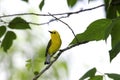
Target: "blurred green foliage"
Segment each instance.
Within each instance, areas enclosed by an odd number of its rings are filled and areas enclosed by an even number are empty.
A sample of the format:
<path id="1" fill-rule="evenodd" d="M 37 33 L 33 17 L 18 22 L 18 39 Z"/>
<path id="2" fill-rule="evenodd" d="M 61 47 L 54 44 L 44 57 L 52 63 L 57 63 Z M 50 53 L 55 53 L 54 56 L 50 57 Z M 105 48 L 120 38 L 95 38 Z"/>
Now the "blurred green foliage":
<path id="1" fill-rule="evenodd" d="M 3 52 L 1 48 L 0 53 L 0 62 L 4 67 L 3 71 L 5 71 L 8 76 L 7 77 L 8 80 L 30 80 L 45 67 L 44 63 L 45 57 L 45 52 L 46 46 L 42 44 L 41 46 L 39 45 L 37 45 L 37 49 L 31 42 L 31 41 L 34 42 L 35 37 L 36 36 L 32 35 L 32 31 L 30 32 L 25 29 L 30 29 L 31 27 L 27 22 L 27 21 L 20 17 L 16 17 L 10 21 L 9 22 L 6 26 L 6 24 L 2 25 L 0 23 L 0 34 L 1 46 L 5 52 Z M 86 41 L 90 41 L 97 40 L 95 41 L 102 40 L 106 40 L 110 34 L 112 38 L 111 43 L 112 49 L 109 51 L 110 55 L 110 61 L 111 61 L 117 56 L 120 51 L 120 36 L 119 38 L 120 30 L 120 0 L 104 0 L 105 6 L 106 15 L 106 19 L 101 19 L 97 20 L 90 24 L 86 30 L 84 32 L 77 35 L 76 36 L 80 42 Z M 39 80 L 66 80 L 69 70 L 68 72 L 68 67 L 66 62 L 64 61 L 60 61 L 58 60 L 52 67 L 39 78 Z M 83 80 L 89 77 L 89 80 L 103 80 L 103 75 L 96 75 L 96 68 L 94 68 L 92 69 L 87 71 L 80 79 L 81 80 Z M 14 30 L 23 30 L 27 33 L 24 34 L 27 36 L 26 38 L 21 40 L 16 43 L 12 42 L 16 40 L 17 40 L 18 34 L 17 36 L 17 31 Z M 17 64 L 23 64 L 21 63 L 16 63 L 15 60 L 20 56 L 16 56 L 14 55 L 18 55 L 21 54 L 21 59 L 24 59 L 24 63 L 26 61 L 23 68 L 16 67 Z M 68 7 L 72 8 L 76 5 L 78 1 L 84 1 L 82 0 L 66 0 Z M 104 75 L 106 75 L 111 78 L 116 80 L 120 78 L 120 74 L 108 73 Z M 42 9 L 45 4 L 45 0 L 42 0 L 38 6 L 41 11 Z M 75 44 L 77 43 L 74 38 L 71 43 L 71 44 Z M 24 45 L 22 47 L 18 46 L 24 41 Z M 30 52 L 28 48 L 33 49 L 31 50 L 35 53 L 34 54 Z M 26 45 L 28 45 L 30 46 L 26 48 L 21 48 Z M 21 0 L 28 3 L 30 1 L 28 0 Z M 90 1 L 94 1 L 92 0 L 88 0 L 88 4 Z M 28 52 L 24 51 L 24 50 L 28 49 Z M 2 54 L 6 52 L 9 54 Z M 41 34 L 42 38 L 44 37 Z M 27 57 L 31 55 L 31 57 Z"/>
<path id="2" fill-rule="evenodd" d="M 9 54 L 2 54 L 5 53 L 1 48 L 0 53 L 1 51 L 0 58 L 0 63 L 3 64 L 4 68 L 4 70 L 9 76 L 8 75 L 7 80 L 30 80 L 39 72 L 43 69 L 44 69 L 45 65 L 44 64 L 45 58 L 45 54 L 46 46 L 42 44 L 41 46 L 37 45 L 39 46 L 34 46 L 34 43 L 33 45 L 30 43 L 34 42 L 30 39 L 33 39 L 35 36 L 31 34 L 33 33 L 27 32 L 23 33 L 28 37 L 24 38 L 26 40 L 18 41 L 19 37 L 17 40 L 16 38 L 17 42 L 18 43 L 14 43 L 12 47 L 11 46 L 11 50 L 10 48 L 7 53 Z M 49 80 L 49 79 L 53 80 L 57 80 L 66 79 L 66 78 L 68 75 L 68 68 L 66 62 L 67 61 L 61 60 L 63 61 L 59 61 L 54 65 L 39 78 L 38 80 Z M 28 45 L 28 44 L 30 45 L 28 49 L 28 52 L 25 52 L 27 51 L 23 49 L 25 48 L 21 48 L 25 46 L 24 45 Z M 18 59 L 17 58 L 23 59 L 23 63 L 15 63 L 18 61 L 14 61 Z M 29 53 L 29 48 L 31 48 L 34 53 Z M 25 41 L 25 44 L 21 46 L 22 47 L 18 46 L 23 42 L 24 43 Z M 22 68 L 19 67 L 19 64 L 23 66 Z M 28 56 L 32 55 L 31 56 L 31 57 Z M 24 65 L 21 64 L 25 63 L 24 64 Z M 62 74 L 60 73 L 61 71 L 62 73 Z M 43 38 L 42 35 L 41 37 Z M 15 66 L 17 66 L 18 64 L 18 67 Z M 35 43 L 37 43 L 36 41 Z M 26 47 L 25 49 L 27 49 Z M 16 33 L 17 35 L 17 32 Z M 20 55 L 22 56 L 19 56 Z"/>

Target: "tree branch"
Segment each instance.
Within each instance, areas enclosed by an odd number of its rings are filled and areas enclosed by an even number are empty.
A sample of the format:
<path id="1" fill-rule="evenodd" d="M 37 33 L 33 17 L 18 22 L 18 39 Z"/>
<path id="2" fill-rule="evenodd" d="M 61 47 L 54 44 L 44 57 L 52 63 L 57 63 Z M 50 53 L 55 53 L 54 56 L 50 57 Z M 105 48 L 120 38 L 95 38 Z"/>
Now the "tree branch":
<path id="1" fill-rule="evenodd" d="M 52 14 L 52 15 L 57 16 L 60 15 L 58 16 L 63 15 L 68 15 L 68 17 L 73 14 L 77 14 L 81 12 L 90 11 L 88 10 L 93 10 L 100 7 L 105 6 L 105 4 L 102 4 L 91 8 L 85 9 L 81 9 L 77 11 L 73 12 L 68 12 L 62 13 Z M 20 14 L 16 14 L 6 15 L 0 16 L 0 18 L 11 17 L 15 16 L 28 15 L 41 16 L 51 16 L 48 14 L 44 14 L 30 13 L 18 13 Z"/>
<path id="2" fill-rule="evenodd" d="M 57 20 L 63 23 L 64 24 L 70 29 L 74 36 L 77 42 L 78 42 L 78 40 L 72 28 L 65 22 L 59 19 L 53 15 L 49 13 L 47 13 Z"/>
<path id="3" fill-rule="evenodd" d="M 76 14 L 87 11 L 92 10 L 93 10 L 100 7 L 104 6 L 106 5 L 102 4 L 101 5 L 94 7 L 86 9 L 81 9 L 77 11 L 73 12 L 67 12 L 63 13 L 51 14 L 54 16 L 62 16 L 58 18 L 57 19 L 57 20 L 61 20 L 60 19 L 69 17 L 71 15 Z M 24 15 L 25 16 L 29 15 L 40 16 L 52 16 L 48 14 L 44 14 L 32 13 L 18 13 L 20 14 L 16 14 L 6 15 L 0 16 L 1 20 L 3 18 L 16 16 L 20 16 Z M 38 25 L 43 25 L 48 24 L 54 21 L 56 21 L 56 19 L 52 19 L 47 22 L 42 23 L 38 23 L 28 22 L 29 24 Z"/>
<path id="4" fill-rule="evenodd" d="M 47 22 L 41 23 L 40 24 L 38 23 L 27 22 L 30 24 L 37 25 L 43 25 L 48 24 L 57 20 L 58 19 L 66 18 L 68 16 L 64 16 L 60 17 L 56 19 L 52 19 Z"/>
<path id="5" fill-rule="evenodd" d="M 43 73 L 49 69 L 52 65 L 60 56 L 63 52 L 71 48 L 81 44 L 88 43 L 86 42 L 81 42 L 83 43 L 74 44 L 76 45 L 69 46 L 61 50 L 59 50 L 59 52 L 56 56 L 52 62 L 51 60 L 51 63 L 44 68 L 40 73 L 33 78 L 33 80 L 37 80 Z M 54 20 L 58 20 L 67 26 L 72 32 L 78 43 L 78 40 L 75 35 L 74 31 L 72 29 L 68 24 L 63 21 L 59 19 L 53 15 L 49 13 L 48 14 L 54 18 L 56 19 Z"/>
<path id="6" fill-rule="evenodd" d="M 79 45 L 87 43 L 89 41 L 83 41 L 85 42 L 80 42 L 76 44 L 74 44 L 63 49 L 59 50 L 59 51 L 55 57 L 53 61 L 52 60 L 50 64 L 49 64 L 42 70 L 36 75 L 34 76 L 33 80 L 36 80 L 45 72 L 53 65 L 53 63 L 57 62 L 56 61 L 60 56 L 63 52 L 68 50 Z"/>

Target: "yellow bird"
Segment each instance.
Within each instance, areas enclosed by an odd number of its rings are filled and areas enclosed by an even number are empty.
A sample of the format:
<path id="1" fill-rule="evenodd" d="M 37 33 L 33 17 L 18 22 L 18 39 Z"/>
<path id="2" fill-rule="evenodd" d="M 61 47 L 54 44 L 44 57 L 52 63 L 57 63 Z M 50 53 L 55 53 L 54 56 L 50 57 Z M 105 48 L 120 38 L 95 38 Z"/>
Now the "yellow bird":
<path id="1" fill-rule="evenodd" d="M 44 64 L 50 64 L 50 60 L 53 55 L 58 51 L 62 43 L 59 33 L 55 30 L 51 31 L 49 31 L 51 35 L 51 39 L 49 40 L 46 50 L 46 54 L 45 52 L 46 59 Z"/>

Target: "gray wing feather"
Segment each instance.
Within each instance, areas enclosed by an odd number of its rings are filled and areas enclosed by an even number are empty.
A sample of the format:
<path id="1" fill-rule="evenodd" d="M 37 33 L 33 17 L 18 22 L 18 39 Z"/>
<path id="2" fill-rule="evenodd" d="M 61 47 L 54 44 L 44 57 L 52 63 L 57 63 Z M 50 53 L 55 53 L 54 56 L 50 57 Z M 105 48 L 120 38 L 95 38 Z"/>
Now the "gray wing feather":
<path id="1" fill-rule="evenodd" d="M 51 39 L 50 39 L 47 46 L 45 56 L 47 56 L 49 47 L 50 47 L 51 43 Z"/>

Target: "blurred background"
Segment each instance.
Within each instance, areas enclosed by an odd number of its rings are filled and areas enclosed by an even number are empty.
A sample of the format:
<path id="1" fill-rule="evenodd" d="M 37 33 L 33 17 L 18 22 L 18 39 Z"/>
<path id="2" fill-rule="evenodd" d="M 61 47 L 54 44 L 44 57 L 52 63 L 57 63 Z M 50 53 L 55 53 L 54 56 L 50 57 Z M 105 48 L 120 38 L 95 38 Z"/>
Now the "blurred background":
<path id="1" fill-rule="evenodd" d="M 44 57 L 46 47 L 48 42 L 50 38 L 50 34 L 49 34 L 48 30 L 56 30 L 60 33 L 62 40 L 62 44 L 61 49 L 62 49 L 68 46 L 74 37 L 70 30 L 67 26 L 62 23 L 58 21 L 55 21 L 48 24 L 42 25 L 34 25 L 30 24 L 31 28 L 32 29 L 22 30 L 14 30 L 17 34 L 17 38 L 14 42 L 12 46 L 7 53 L 4 52 L 2 48 L 0 48 L 0 80 L 30 80 L 34 77 L 34 73 L 39 71 L 45 67 L 44 65 L 45 55 Z M 120 73 L 119 66 L 120 68 L 119 59 L 120 55 L 117 56 L 110 64 L 109 60 L 109 55 L 108 51 L 111 49 L 110 44 L 110 38 L 111 40 L 110 36 L 107 41 L 107 42 L 103 41 L 95 42 L 97 41 L 90 42 L 86 44 L 78 46 L 69 50 L 64 52 L 51 68 L 42 75 L 38 80 L 78 80 L 85 72 L 94 67 L 96 67 L 98 71 L 98 74 L 102 74 L 110 72 L 116 73 Z M 66 0 L 45 0 L 45 4 L 41 12 L 39 9 L 39 5 L 41 1 L 42 0 L 29 0 L 28 4 L 24 1 L 18 0 L 0 0 L 0 16 L 5 15 L 17 14 L 22 13 L 31 13 L 48 14 L 48 12 L 52 14 L 53 13 L 61 13 L 73 11 L 77 11 L 81 9 L 85 9 L 94 7 L 103 4 L 103 0 L 94 0 L 88 4 L 88 0 L 82 0 L 78 1 L 76 5 L 72 8 L 68 8 Z M 84 31 L 90 23 L 98 19 L 105 18 L 105 14 L 104 7 L 101 7 L 96 9 L 72 15 L 70 17 L 62 19 L 64 21 L 71 26 L 75 33 L 76 34 L 84 32 Z M 24 18 L 27 22 L 42 23 L 47 22 L 52 19 L 52 17 L 44 16 L 42 17 L 38 16 L 29 15 L 25 16 L 18 16 Z M 10 17 L 2 18 L 3 20 L 8 22 L 14 18 L 15 16 L 14 17 Z M 0 22 L 0 26 L 4 23 Z M 106 80 L 111 80 L 107 78 L 106 78 Z"/>

